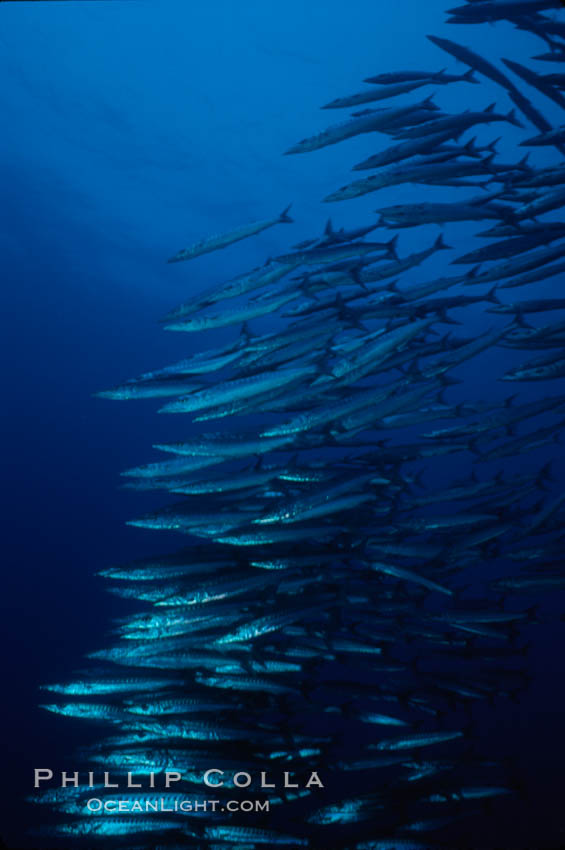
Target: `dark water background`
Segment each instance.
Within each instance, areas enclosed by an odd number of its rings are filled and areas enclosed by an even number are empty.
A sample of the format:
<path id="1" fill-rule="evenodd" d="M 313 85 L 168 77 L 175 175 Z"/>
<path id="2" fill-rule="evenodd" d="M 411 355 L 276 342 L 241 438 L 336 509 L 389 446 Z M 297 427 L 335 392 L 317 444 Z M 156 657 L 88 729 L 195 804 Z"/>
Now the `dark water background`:
<path id="1" fill-rule="evenodd" d="M 349 166 L 376 151 L 375 139 L 365 136 L 305 157 L 281 157 L 288 145 L 345 116 L 319 111 L 321 103 L 357 90 L 363 77 L 390 69 L 456 67 L 425 39 L 426 32 L 458 39 L 490 57 L 505 55 L 520 60 L 540 51 L 540 42 L 505 25 L 453 28 L 443 24 L 445 0 L 383 2 L 327 0 L 166 2 L 5 4 L 0 11 L 0 218 L 2 353 L 1 469 L 2 479 L 0 745 L 1 769 L 0 832 L 9 847 L 31 846 L 25 829 L 40 822 L 42 812 L 24 805 L 35 767 L 73 770 L 72 749 L 96 734 L 80 723 L 39 711 L 39 683 L 63 680 L 83 665 L 83 654 L 106 643 L 111 616 L 127 612 L 128 604 L 105 593 L 94 572 L 108 564 L 174 548 L 176 541 L 123 526 L 158 499 L 118 491 L 118 471 L 153 458 L 151 443 L 181 437 L 183 422 L 156 415 L 152 402 L 121 405 L 91 398 L 94 391 L 188 355 L 203 340 L 162 331 L 155 319 L 191 293 L 239 273 L 320 230 L 329 211 L 319 200 L 349 179 Z M 468 824 L 470 847 L 557 848 L 565 844 L 563 631 L 559 625 L 530 629 L 532 683 L 517 703 L 501 701 L 476 713 L 484 753 L 507 760 L 519 794 Z M 194 238 L 277 213 L 292 200 L 296 223 L 189 264 L 166 266 L 163 259 Z M 416 192 L 406 186 L 330 208 L 338 227 L 370 222 L 373 208 L 410 199 Z M 436 99 L 444 109 L 511 105 L 502 91 L 486 84 L 445 87 Z M 462 371 L 468 398 L 498 398 L 510 391 L 488 379 L 488 364 L 512 354 L 498 348 Z M 435 226 L 402 233 L 400 254 L 426 247 L 438 233 Z M 410 283 L 431 279 L 444 261 L 441 253 L 405 278 Z M 502 125 L 477 132 L 481 141 L 503 133 L 501 160 L 517 132 Z M 465 311 L 465 333 L 485 328 L 481 308 Z M 473 227 L 449 227 L 446 240 L 461 249 Z M 504 463 L 509 474 L 538 463 L 544 452 Z M 458 199 L 457 190 L 418 189 L 418 198 Z M 551 281 L 518 296 L 563 291 L 562 281 Z M 558 445 L 554 471 L 561 487 L 563 466 Z M 534 157 L 537 164 L 556 161 L 549 149 Z M 434 467 L 439 478 L 450 471 L 440 457 Z M 235 330 L 215 333 L 211 346 Z M 559 392 L 557 380 L 546 392 Z"/>

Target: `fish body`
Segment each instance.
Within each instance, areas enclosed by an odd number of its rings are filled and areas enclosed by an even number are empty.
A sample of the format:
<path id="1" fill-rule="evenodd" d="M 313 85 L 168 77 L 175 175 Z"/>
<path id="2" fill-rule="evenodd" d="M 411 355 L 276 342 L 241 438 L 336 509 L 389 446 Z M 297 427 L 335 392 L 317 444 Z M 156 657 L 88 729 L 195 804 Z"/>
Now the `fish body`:
<path id="1" fill-rule="evenodd" d="M 563 405 L 562 399 L 558 397 L 550 397 L 514 407 L 510 399 L 503 408 L 464 425 L 439 430 L 426 435 L 433 439 L 443 439 L 447 437 L 453 437 L 469 435 L 475 435 L 499 428 L 512 428 L 516 423 L 552 410 Z"/>
<path id="2" fill-rule="evenodd" d="M 444 74 L 443 70 L 432 74 L 428 71 L 423 70 L 419 71 L 386 72 L 375 75 L 364 80 L 365 82 L 377 85 L 393 85 L 410 82 L 434 81 Z"/>
<path id="3" fill-rule="evenodd" d="M 136 816 L 129 818 L 115 816 L 111 818 L 89 818 L 74 822 L 61 824 L 54 829 L 53 834 L 57 835 L 77 837 L 97 837 L 108 838 L 153 833 L 165 833 L 179 830 L 179 821 L 161 817 L 153 818 L 140 817 Z"/>
<path id="4" fill-rule="evenodd" d="M 502 380 L 509 381 L 532 381 L 554 379 L 565 376 L 565 347 L 559 352 L 549 357 L 543 358 L 523 364 L 512 369 L 507 372 L 502 376 Z"/>
<path id="5" fill-rule="evenodd" d="M 393 390 L 392 388 L 379 388 L 357 393 L 349 399 L 345 399 L 328 405 L 320 410 L 315 410 L 309 413 L 300 414 L 288 422 L 268 427 L 260 436 L 267 437 L 295 434 L 306 432 L 318 427 L 327 425 L 364 406 L 377 403 L 386 399 Z"/>
<path id="6" fill-rule="evenodd" d="M 451 261 L 456 264 L 473 264 L 515 256 L 538 246 L 563 238 L 565 234 L 565 224 L 554 228 L 548 227 L 539 230 L 492 243 L 481 248 L 476 249 Z"/>
<path id="7" fill-rule="evenodd" d="M 472 2 L 451 9 L 447 12 L 464 23 L 479 23 L 508 18 L 510 19 L 546 10 L 559 8 L 558 3 L 553 0 L 491 0 L 482 0 L 482 2 Z"/>
<path id="8" fill-rule="evenodd" d="M 435 582 L 409 570 L 403 569 L 394 565 L 380 562 L 372 562 L 371 568 L 388 576 L 402 580 L 415 583 L 423 586 L 430 590 L 439 592 L 450 596 L 453 595 L 453 591 Z"/>
<path id="9" fill-rule="evenodd" d="M 62 684 L 43 685 L 42 689 L 52 692 L 72 696 L 99 696 L 124 693 L 129 694 L 137 692 L 150 692 L 156 689 L 174 687 L 176 682 L 169 678 L 146 678 L 125 677 L 121 678 L 111 678 L 84 680 Z"/>
<path id="10" fill-rule="evenodd" d="M 409 734 L 396 738 L 385 738 L 377 745 L 377 749 L 394 752 L 436 745 L 459 739 L 463 737 L 462 731 L 445 731 L 447 732 Z"/>
<path id="11" fill-rule="evenodd" d="M 385 86 L 381 88 L 371 88 L 353 95 L 335 99 L 324 105 L 322 109 L 334 109 L 355 107 L 363 104 L 382 100 L 408 93 L 415 89 L 430 83 L 427 79 L 418 81 L 414 80 Z"/>
<path id="12" fill-rule="evenodd" d="M 169 489 L 174 493 L 189 495 L 198 495 L 216 493 L 224 493 L 260 487 L 267 484 L 277 478 L 277 469 L 271 468 L 251 470 L 245 473 L 240 473 L 236 476 L 219 475 L 193 480 L 178 480 Z"/>
<path id="13" fill-rule="evenodd" d="M 332 368 L 332 373 L 336 378 L 344 380 L 349 383 L 363 376 L 385 361 L 388 356 L 429 328 L 432 323 L 433 319 L 421 319 L 402 327 L 379 338 L 373 343 L 362 350 L 351 358 L 341 358 Z"/>
<path id="14" fill-rule="evenodd" d="M 290 273 L 297 267 L 297 263 L 282 264 L 270 261 L 263 266 L 248 273 L 239 276 L 211 291 L 206 292 L 170 311 L 161 321 L 167 322 L 189 316 L 198 310 L 216 303 L 229 299 L 242 296 L 260 288 L 271 286 L 276 283 Z"/>
<path id="15" fill-rule="evenodd" d="M 498 122 L 505 122 L 522 128 L 512 109 L 506 114 L 494 112 L 494 104 L 481 112 L 469 111 L 454 115 L 432 119 L 424 125 L 400 130 L 395 136 L 400 139 L 420 138 L 426 135 L 434 135 L 450 130 L 455 138 L 469 128 L 479 124 L 488 124 Z"/>
<path id="16" fill-rule="evenodd" d="M 562 108 L 565 108 L 565 99 L 561 93 L 552 86 L 547 84 L 542 77 L 529 69 L 525 66 L 517 62 L 507 59 L 503 59 L 504 64 L 525 81 L 553 101 Z"/>
<path id="17" fill-rule="evenodd" d="M 277 296 L 263 298 L 232 309 L 218 310 L 214 307 L 206 309 L 192 316 L 172 321 L 164 326 L 168 330 L 187 332 L 195 332 L 220 328 L 249 321 L 277 311 L 282 306 L 295 299 L 298 295 L 294 289 L 290 289 Z"/>
<path id="18" fill-rule="evenodd" d="M 290 523 L 311 517 L 317 507 L 328 509 L 332 507 L 332 501 L 348 493 L 355 493 L 358 489 L 362 490 L 372 479 L 372 473 L 356 477 L 347 477 L 332 486 L 325 487 L 313 494 L 280 506 L 253 521 L 257 524 Z M 370 494 L 363 494 L 363 500 L 366 496 L 371 499 Z M 355 500 L 355 504 L 361 503 Z M 341 502 L 337 503 L 341 506 Z"/>
<path id="19" fill-rule="evenodd" d="M 542 312 L 565 309 L 565 298 L 548 298 L 544 299 L 532 299 L 506 304 L 500 304 L 492 308 L 489 308 L 489 312 L 506 314 L 511 313 L 523 314 L 528 313 Z"/>
<path id="20" fill-rule="evenodd" d="M 388 225 L 395 227 L 410 227 L 424 224 L 454 221 L 481 221 L 485 219 L 492 219 L 499 220 L 506 215 L 511 218 L 511 213 L 503 208 L 487 204 L 475 205 L 471 201 L 463 204 L 451 203 L 431 203 L 398 205 L 378 209 L 382 220 Z"/>
<path id="21" fill-rule="evenodd" d="M 421 373 L 426 377 L 435 377 L 464 362 L 480 352 L 485 350 L 496 344 L 503 338 L 507 330 L 506 328 L 499 329 L 495 328 L 480 335 L 474 340 L 467 344 L 462 346 L 454 351 L 441 356 L 432 363 L 425 366 Z"/>
<path id="22" fill-rule="evenodd" d="M 159 412 L 172 413 L 183 413 L 196 411 L 240 400 L 259 395 L 270 390 L 282 387 L 314 377 L 317 370 L 311 366 L 301 368 L 279 370 L 274 373 L 267 372 L 247 378 L 235 379 L 195 393 L 171 403 L 162 408 Z"/>
<path id="23" fill-rule="evenodd" d="M 240 227 L 228 232 L 205 238 L 178 252 L 166 262 L 173 263 L 190 260 L 207 253 L 223 249 L 236 242 L 253 236 L 279 223 L 292 223 L 293 219 L 288 214 L 290 205 L 276 218 L 254 222 Z"/>
<path id="24" fill-rule="evenodd" d="M 565 188 L 561 188 L 550 192 L 545 193 L 535 200 L 516 209 L 515 213 L 516 219 L 534 217 L 561 207 L 565 204 Z"/>
<path id="25" fill-rule="evenodd" d="M 419 183 L 433 185 L 447 185 L 451 180 L 462 177 L 477 176 L 486 176 L 491 174 L 487 165 L 482 159 L 469 162 L 440 162 L 430 161 L 418 163 L 410 162 L 404 165 L 396 165 L 389 168 L 383 169 L 376 174 L 356 181 L 343 187 L 327 196 L 323 201 L 331 202 L 355 198 L 387 187 L 409 183 Z"/>
<path id="26" fill-rule="evenodd" d="M 444 250 L 448 248 L 444 242 L 441 233 L 429 248 L 419 251 L 398 259 L 394 262 L 389 263 L 373 267 L 371 266 L 363 269 L 359 274 L 359 280 L 362 285 L 379 282 L 398 275 L 407 270 L 417 267 L 439 250 Z"/>
<path id="27" fill-rule="evenodd" d="M 294 260 L 303 264 L 312 264 L 316 265 L 335 262 L 352 257 L 359 257 L 377 252 L 384 252 L 388 255 L 395 256 L 395 239 L 385 243 L 371 242 L 355 242 L 341 245 L 310 249 L 305 251 L 288 254 L 277 258 L 281 262 L 288 263 Z"/>
<path id="28" fill-rule="evenodd" d="M 285 154 L 293 154 L 310 152 L 345 140 L 364 133 L 383 130 L 408 116 L 414 111 L 419 109 L 432 110 L 436 108 L 429 98 L 424 101 L 404 107 L 400 107 L 383 110 L 370 111 L 366 114 L 361 115 L 341 124 L 333 126 L 312 137 L 303 140 L 286 151 Z"/>
<path id="29" fill-rule="evenodd" d="M 250 455 L 258 455 L 279 449 L 291 442 L 291 438 L 283 437 L 260 440 L 254 439 L 238 438 L 234 440 L 227 439 L 221 434 L 201 434 L 198 439 L 183 442 L 167 444 L 155 444 L 154 448 L 177 455 L 193 457 L 208 456 L 214 457 L 219 456 L 225 459 L 232 458 L 246 457 Z"/>
<path id="30" fill-rule="evenodd" d="M 363 170 L 377 168 L 404 160 L 421 154 L 425 154 L 440 148 L 443 144 L 453 138 L 453 132 L 449 129 L 444 132 L 409 140 L 389 147 L 380 153 L 372 156 L 353 167 L 353 170 Z"/>

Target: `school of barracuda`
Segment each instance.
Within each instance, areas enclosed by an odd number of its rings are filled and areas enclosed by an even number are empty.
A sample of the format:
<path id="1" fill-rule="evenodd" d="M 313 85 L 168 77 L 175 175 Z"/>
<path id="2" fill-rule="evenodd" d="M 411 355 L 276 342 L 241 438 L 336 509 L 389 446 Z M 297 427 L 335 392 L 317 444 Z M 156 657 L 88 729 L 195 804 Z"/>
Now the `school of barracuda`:
<path id="1" fill-rule="evenodd" d="M 565 396 L 553 381 L 565 375 L 565 320 L 552 312 L 565 309 L 565 298 L 533 297 L 531 285 L 565 271 L 565 221 L 542 218 L 565 206 L 565 130 L 539 111 L 540 93 L 552 115 L 565 104 L 565 23 L 551 0 L 470 0 L 448 12 L 453 24 L 509 23 L 538 37 L 544 46 L 528 65 L 504 57 L 497 65 L 456 41 L 430 36 L 438 51 L 459 63 L 455 69 L 378 73 L 363 90 L 331 101 L 325 110 L 354 109 L 352 117 L 294 145 L 286 154 L 303 154 L 370 132 L 377 152 L 365 161 L 351 164 L 357 176 L 323 200 L 335 202 L 373 193 L 377 216 L 349 230 L 333 225 L 250 271 L 187 300 L 164 317 L 164 329 L 184 333 L 231 327 L 232 339 L 216 348 L 206 342 L 189 358 L 128 381 L 100 396 L 115 399 L 163 399 L 160 413 L 189 414 L 171 442 L 156 445 L 161 458 L 123 473 L 125 488 L 173 493 L 174 502 L 130 522 L 132 526 L 186 534 L 180 551 L 102 570 L 114 593 L 145 606 L 115 624 L 116 642 L 91 654 L 98 666 L 63 684 L 45 685 L 46 710 L 106 724 L 108 735 L 78 754 L 83 771 L 111 769 L 112 776 L 182 771 L 184 790 L 119 793 L 119 798 L 141 803 L 150 798 L 269 799 L 269 813 L 134 813 L 101 817 L 84 809 L 93 789 L 65 789 L 33 796 L 59 812 L 55 833 L 95 845 L 135 848 L 230 848 L 289 847 L 415 850 L 442 846 L 442 829 L 460 823 L 462 841 L 468 818 L 487 800 L 513 794 L 511 777 L 475 749 L 469 712 L 476 703 L 516 698 L 524 684 L 524 629 L 540 619 L 523 601 L 525 593 L 565 590 L 565 574 L 560 560 L 565 504 L 546 456 L 512 476 L 489 463 L 556 445 L 565 421 Z M 523 352 L 514 366 L 496 377 L 505 382 L 549 381 L 537 396 L 500 392 L 498 399 L 481 400 L 479 387 L 463 384 L 464 400 L 451 400 L 461 380 L 459 367 L 494 346 Z M 447 86 L 477 86 L 485 77 L 514 105 L 510 112 L 487 99 L 481 109 L 446 115 L 435 103 L 434 93 Z M 171 256 L 169 263 L 187 261 L 273 227 L 286 237 L 297 205 L 278 215 L 193 244 Z M 460 200 L 383 205 L 377 191 L 401 184 L 460 187 Z M 208 768 L 268 775 L 278 788 L 203 788 L 202 775 Z M 403 230 L 432 222 L 448 227 L 424 251 L 402 253 Z M 486 222 L 463 256 L 448 247 L 450 222 Z M 499 162 L 496 142 L 468 138 L 481 124 L 500 135 L 511 125 L 516 157 Z M 443 483 L 434 480 L 435 458 L 466 457 L 468 476 Z M 485 301 L 482 331 L 465 336 L 465 307 Z M 438 253 L 457 270 L 431 279 L 425 261 Z M 269 333 L 254 328 L 254 319 L 277 316 Z M 556 162 L 537 167 L 535 157 L 541 145 Z M 283 788 L 283 772 L 290 771 L 297 790 Z M 402 275 L 416 268 L 419 282 L 406 285 Z M 315 771 L 325 787 L 306 787 Z M 478 573 L 482 591 L 468 592 Z"/>

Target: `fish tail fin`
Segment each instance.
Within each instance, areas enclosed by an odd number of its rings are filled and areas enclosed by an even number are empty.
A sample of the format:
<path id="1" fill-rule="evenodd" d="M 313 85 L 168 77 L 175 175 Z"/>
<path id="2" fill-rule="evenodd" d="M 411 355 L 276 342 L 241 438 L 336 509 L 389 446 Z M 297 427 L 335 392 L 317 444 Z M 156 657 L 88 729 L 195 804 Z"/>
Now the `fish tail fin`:
<path id="1" fill-rule="evenodd" d="M 475 72 L 473 68 L 470 68 L 464 75 L 463 73 L 462 81 L 464 81 L 469 82 L 474 84 L 478 84 L 479 82 L 475 76 Z"/>
<path id="2" fill-rule="evenodd" d="M 453 248 L 444 242 L 443 233 L 440 233 L 437 238 L 434 244 L 434 250 L 450 250 Z"/>
<path id="3" fill-rule="evenodd" d="M 489 155 L 482 160 L 482 163 L 489 169 L 492 164 L 493 160 L 495 156 L 495 152 L 490 152 Z"/>
<path id="4" fill-rule="evenodd" d="M 475 136 L 467 142 L 463 147 L 463 149 L 467 155 L 474 157 L 479 156 L 479 152 L 477 148 L 476 143 L 477 137 Z"/>
<path id="5" fill-rule="evenodd" d="M 524 129 L 524 125 L 520 122 L 516 116 L 516 109 L 511 109 L 506 116 L 507 121 L 520 129 Z"/>
<path id="6" fill-rule="evenodd" d="M 516 213 L 512 208 L 508 207 L 503 204 L 493 204 L 492 206 L 505 222 L 516 227 L 516 229 L 519 229 L 520 223 L 519 219 L 517 218 Z"/>
<path id="7" fill-rule="evenodd" d="M 389 255 L 394 259 L 398 261 L 399 259 L 396 248 L 397 248 L 397 243 L 399 238 L 399 234 L 395 234 L 395 236 L 387 243 L 388 251 Z"/>
<path id="8" fill-rule="evenodd" d="M 291 207 L 292 203 L 283 210 L 279 217 L 279 222 L 284 223 L 293 223 L 294 219 L 288 214 Z"/>

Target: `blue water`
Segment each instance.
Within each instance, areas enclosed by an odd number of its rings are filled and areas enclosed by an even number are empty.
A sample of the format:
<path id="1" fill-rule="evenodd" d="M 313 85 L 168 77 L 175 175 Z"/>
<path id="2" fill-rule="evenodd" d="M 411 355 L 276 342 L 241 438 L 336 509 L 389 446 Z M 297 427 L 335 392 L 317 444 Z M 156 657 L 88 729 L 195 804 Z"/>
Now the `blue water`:
<path id="1" fill-rule="evenodd" d="M 337 226 L 356 226 L 372 219 L 374 207 L 410 200 L 415 190 L 408 185 L 327 209 L 320 199 L 350 180 L 349 167 L 375 151 L 375 142 L 367 135 L 305 157 L 281 157 L 285 148 L 342 116 L 318 110 L 321 103 L 358 90 L 362 78 L 382 71 L 421 67 L 464 71 L 424 38 L 427 32 L 461 40 L 486 56 L 526 57 L 540 51 L 539 41 L 506 25 L 456 28 L 444 25 L 445 1 L 382 3 L 366 0 L 209 1 L 199 5 L 177 0 L 101 3 L 6 3 L 0 11 L 0 150 L 3 353 L 2 458 L 2 686 L 0 834 L 10 847 L 34 846 L 25 829 L 41 822 L 41 812 L 25 806 L 34 767 L 64 768 L 72 763 L 72 750 L 96 735 L 78 722 L 53 717 L 38 709 L 40 682 L 61 681 L 85 664 L 82 656 L 107 641 L 111 617 L 127 612 L 128 604 L 105 593 L 94 572 L 106 565 L 165 550 L 162 538 L 123 526 L 126 520 L 155 504 L 155 498 L 118 491 L 118 471 L 152 458 L 150 444 L 179 436 L 181 425 L 157 414 L 153 403 L 115 404 L 92 398 L 92 392 L 188 355 L 201 341 L 163 332 L 155 319 L 191 294 L 256 265 L 321 229 L 330 211 Z M 466 826 L 476 848 L 558 848 L 564 840 L 562 787 L 564 690 L 561 628 L 544 624 L 531 630 L 533 682 L 517 703 L 500 701 L 479 715 L 485 752 L 508 760 L 520 794 Z M 254 239 L 188 264 L 165 266 L 164 259 L 191 240 L 278 213 L 292 200 L 296 225 L 274 228 Z M 444 87 L 435 98 L 444 109 L 483 108 L 493 99 L 504 111 L 512 106 L 503 91 L 484 81 L 481 86 Z M 472 362 L 464 373 L 468 395 L 498 398 L 508 390 L 485 380 L 485 369 Z M 438 229 L 426 227 L 401 234 L 401 255 L 428 246 Z M 406 277 L 408 283 L 431 279 L 445 262 L 440 254 Z M 465 311 L 465 332 L 485 327 L 480 307 Z M 454 199 L 458 190 L 418 189 L 418 198 Z M 469 226 L 450 227 L 446 240 L 462 248 Z M 517 135 L 504 124 L 500 159 Z M 552 149 L 541 149 L 535 164 L 558 161 Z M 531 460 L 513 459 L 504 465 L 510 474 Z M 496 128 L 478 129 L 479 140 L 495 138 Z M 536 292 L 563 291 L 555 280 Z M 510 359 L 508 351 L 499 349 L 489 358 Z M 557 109 L 544 105 L 545 112 L 554 123 Z"/>

